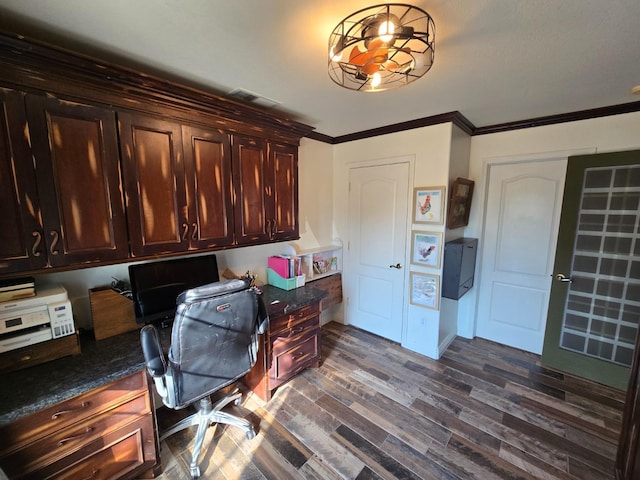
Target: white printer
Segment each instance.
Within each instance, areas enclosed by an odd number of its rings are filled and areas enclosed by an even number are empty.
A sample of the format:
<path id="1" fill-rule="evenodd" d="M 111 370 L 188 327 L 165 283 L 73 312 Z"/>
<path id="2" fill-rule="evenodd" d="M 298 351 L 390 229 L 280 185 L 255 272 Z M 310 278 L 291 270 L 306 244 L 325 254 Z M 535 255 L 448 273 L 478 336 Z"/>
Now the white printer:
<path id="1" fill-rule="evenodd" d="M 36 296 L 0 303 L 0 353 L 73 334 L 75 333 L 75 329 L 71 307 L 66 290 L 61 286 L 38 288 Z"/>

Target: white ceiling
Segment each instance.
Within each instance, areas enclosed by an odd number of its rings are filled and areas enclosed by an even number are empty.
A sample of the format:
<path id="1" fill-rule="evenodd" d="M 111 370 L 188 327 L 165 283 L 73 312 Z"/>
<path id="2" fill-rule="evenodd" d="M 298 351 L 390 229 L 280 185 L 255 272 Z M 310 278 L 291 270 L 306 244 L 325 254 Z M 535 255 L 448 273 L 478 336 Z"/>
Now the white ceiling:
<path id="1" fill-rule="evenodd" d="M 333 84 L 327 73 L 327 44 L 329 34 L 338 22 L 356 10 L 379 3 L 357 0 L 0 0 L 0 28 L 57 43 L 81 52 L 100 53 L 160 73 L 224 93 L 240 87 L 282 103 L 276 108 L 332 137 L 458 110 L 477 127 L 639 101 L 640 95 L 633 95 L 631 89 L 640 83 L 640 0 L 405 0 L 428 11 L 436 23 L 435 66 L 422 78 L 403 88 L 374 94 L 350 91 Z"/>

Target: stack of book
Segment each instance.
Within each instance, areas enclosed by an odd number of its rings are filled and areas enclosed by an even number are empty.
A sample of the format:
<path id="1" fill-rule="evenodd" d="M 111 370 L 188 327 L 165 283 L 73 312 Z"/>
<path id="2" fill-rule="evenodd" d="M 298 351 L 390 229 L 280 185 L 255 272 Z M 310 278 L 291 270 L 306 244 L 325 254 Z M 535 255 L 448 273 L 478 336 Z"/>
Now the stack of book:
<path id="1" fill-rule="evenodd" d="M 36 295 L 35 285 L 35 281 L 33 277 L 24 277 L 20 278 L 0 280 L 0 302 L 5 302 L 12 301 L 17 299 L 31 297 Z"/>

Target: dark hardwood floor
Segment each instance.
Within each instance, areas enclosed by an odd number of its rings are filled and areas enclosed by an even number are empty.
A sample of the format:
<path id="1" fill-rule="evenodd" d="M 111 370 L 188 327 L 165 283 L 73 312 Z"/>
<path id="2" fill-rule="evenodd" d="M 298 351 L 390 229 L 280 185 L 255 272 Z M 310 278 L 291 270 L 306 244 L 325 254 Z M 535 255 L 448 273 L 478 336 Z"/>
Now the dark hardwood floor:
<path id="1" fill-rule="evenodd" d="M 542 368 L 538 356 L 479 339 L 456 339 L 438 362 L 399 347 L 399 345 L 351 327 L 331 323 L 323 327 L 323 365 L 319 368 L 306 370 L 277 391 L 268 404 L 250 394 L 235 411 L 260 425 L 255 439 L 247 440 L 242 432 L 231 427 L 210 429 L 204 445 L 209 447 L 201 459 L 202 479 L 484 479 L 577 479 L 582 480 L 613 479 L 615 454 L 620 428 L 625 393 Z M 193 433 L 186 430 L 162 442 L 163 480 L 187 479 Z M 157 414 L 161 429 L 179 414 L 162 408 Z"/>

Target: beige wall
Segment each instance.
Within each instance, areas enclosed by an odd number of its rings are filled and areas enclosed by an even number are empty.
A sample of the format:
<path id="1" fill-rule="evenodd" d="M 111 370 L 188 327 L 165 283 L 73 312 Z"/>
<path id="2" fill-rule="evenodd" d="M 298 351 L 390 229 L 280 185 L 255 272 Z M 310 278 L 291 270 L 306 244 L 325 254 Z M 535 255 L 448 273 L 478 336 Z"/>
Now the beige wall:
<path id="1" fill-rule="evenodd" d="M 447 185 L 449 176 L 449 161 L 451 150 L 452 125 L 447 123 L 335 145 L 333 150 L 334 166 L 334 219 L 337 236 L 345 241 L 348 233 L 347 216 L 349 168 L 408 158 L 411 163 L 409 192 L 415 187 Z M 407 220 L 408 226 L 404 264 L 405 282 L 405 295 L 403 321 L 402 345 L 406 347 L 437 359 L 439 339 L 440 312 L 415 306 L 409 304 L 407 286 L 410 270 L 421 271 L 441 275 L 441 270 L 427 269 L 410 265 L 411 230 L 411 204 Z M 349 252 L 345 251 L 345 266 L 343 287 L 345 298 L 354 295 L 350 273 L 347 269 Z M 415 229 L 444 232 L 444 225 L 427 227 L 415 225 Z"/>

